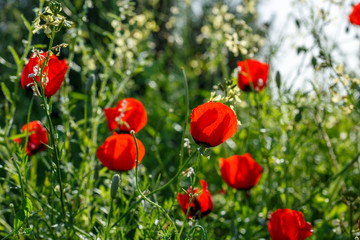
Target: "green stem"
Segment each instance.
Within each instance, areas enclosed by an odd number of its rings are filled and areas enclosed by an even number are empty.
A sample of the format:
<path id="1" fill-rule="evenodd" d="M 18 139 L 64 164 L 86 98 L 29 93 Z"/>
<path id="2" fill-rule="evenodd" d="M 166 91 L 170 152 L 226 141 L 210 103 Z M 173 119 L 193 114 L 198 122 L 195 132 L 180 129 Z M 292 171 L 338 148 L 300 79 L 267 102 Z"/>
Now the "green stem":
<path id="1" fill-rule="evenodd" d="M 105 234 L 104 239 L 106 240 L 108 236 L 109 230 L 111 229 L 110 227 L 110 223 L 113 211 L 113 198 L 111 198 L 111 202 L 110 209 L 108 214 L 107 219 L 105 230 Z"/>
<path id="2" fill-rule="evenodd" d="M 16 160 L 17 159 L 12 158 L 13 161 L 17 171 L 20 183 L 21 191 L 22 200 L 26 199 L 25 198 L 24 188 L 23 184 L 22 175 L 18 164 Z"/>
<path id="3" fill-rule="evenodd" d="M 138 163 L 139 165 L 138 158 L 138 146 L 137 141 L 134 130 L 131 130 L 130 134 L 131 133 L 134 139 L 136 148 L 136 183 L 136 187 L 138 191 L 142 198 L 146 200 L 147 202 L 156 207 L 165 214 L 166 218 L 170 221 L 174 228 L 176 233 L 176 235 L 178 235 L 178 231 L 177 230 L 176 225 L 173 220 L 172 220 L 168 214 L 165 209 L 164 209 L 159 205 L 157 203 L 153 202 L 143 194 L 138 184 Z"/>
<path id="4" fill-rule="evenodd" d="M 52 47 L 55 35 L 55 26 L 53 26 L 52 32 L 48 49 L 48 53 L 42 65 L 41 69 L 40 76 L 39 75 L 40 81 L 41 97 L 44 107 L 47 120 L 49 127 L 48 129 L 47 129 L 50 136 L 51 141 L 52 149 L 55 153 L 53 156 L 56 167 L 57 177 L 60 189 L 60 197 L 62 212 L 63 216 L 66 217 L 65 211 L 64 194 L 62 183 L 61 175 L 60 162 L 60 155 L 56 140 L 54 128 L 50 114 L 49 107 L 45 94 L 45 92 L 44 87 L 42 83 L 43 79 L 42 79 L 45 66 L 48 62 L 50 55 L 49 53 Z"/>
<path id="5" fill-rule="evenodd" d="M 180 166 L 182 166 L 184 155 L 184 140 L 187 126 L 189 113 L 189 94 L 188 83 L 186 75 L 184 68 L 182 68 L 182 70 L 184 77 L 185 95 L 185 120 L 183 128 L 183 132 L 181 142 L 180 159 Z"/>
<path id="6" fill-rule="evenodd" d="M 165 184 L 157 189 L 154 190 L 148 194 L 146 195 L 149 196 L 150 196 L 160 191 L 161 191 L 170 186 L 171 183 L 174 182 L 185 168 L 190 161 L 197 152 L 195 150 L 188 158 L 185 162 L 179 169 L 175 176 Z M 123 215 L 118 218 L 117 221 L 111 226 L 113 227 L 121 221 L 124 217 L 128 215 L 129 212 L 137 206 L 141 201 L 141 199 L 139 199 L 139 200 L 132 204 Z"/>
<path id="7" fill-rule="evenodd" d="M 193 196 L 194 186 L 196 182 L 196 171 L 197 165 L 201 158 L 202 147 L 200 147 L 200 149 L 198 151 L 198 156 L 197 160 L 195 164 L 194 174 L 194 178 L 192 179 L 191 190 L 189 202 L 188 208 L 186 213 L 184 223 L 181 228 L 178 236 L 178 240 L 182 239 L 181 238 L 181 234 L 185 226 L 185 223 L 187 220 L 190 212 L 192 200 L 193 200 Z"/>
<path id="8" fill-rule="evenodd" d="M 198 228 L 202 231 L 202 238 L 203 240 L 208 239 L 207 236 L 206 230 L 205 230 L 203 226 L 199 225 L 194 225 L 196 226 L 192 227 L 186 237 L 186 240 L 190 239 L 190 236 L 191 238 L 193 232 Z"/>
<path id="9" fill-rule="evenodd" d="M 173 182 L 174 182 L 185 168 L 192 158 L 196 153 L 196 151 L 194 151 L 185 162 L 179 169 L 175 176 L 165 184 L 157 189 L 154 190 L 148 194 L 148 196 L 152 195 L 157 192 L 161 191 L 166 188 Z"/>
<path id="10" fill-rule="evenodd" d="M 349 228 L 350 226 L 350 239 L 353 239 L 353 205 L 352 201 L 350 201 L 349 206 L 350 221 L 349 226 L 350 224 Z"/>

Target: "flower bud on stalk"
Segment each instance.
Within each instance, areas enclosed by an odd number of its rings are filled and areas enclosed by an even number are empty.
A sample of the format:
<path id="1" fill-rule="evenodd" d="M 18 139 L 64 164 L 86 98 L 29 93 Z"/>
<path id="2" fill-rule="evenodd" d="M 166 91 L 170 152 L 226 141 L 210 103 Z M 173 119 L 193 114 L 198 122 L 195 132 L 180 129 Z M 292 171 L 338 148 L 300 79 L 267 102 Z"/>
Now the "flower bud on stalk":
<path id="1" fill-rule="evenodd" d="M 113 199 L 115 198 L 119 187 L 120 177 L 118 174 L 115 174 L 112 179 L 111 186 L 111 198 Z"/>

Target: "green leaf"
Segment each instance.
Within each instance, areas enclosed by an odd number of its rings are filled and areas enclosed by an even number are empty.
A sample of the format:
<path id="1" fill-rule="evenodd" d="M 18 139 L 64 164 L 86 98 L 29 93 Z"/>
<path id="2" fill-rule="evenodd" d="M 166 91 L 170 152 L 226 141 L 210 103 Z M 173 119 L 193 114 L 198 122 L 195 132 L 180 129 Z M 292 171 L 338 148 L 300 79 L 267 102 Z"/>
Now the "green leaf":
<path id="1" fill-rule="evenodd" d="M 30 33 L 32 30 L 32 28 L 30 24 L 24 16 L 24 15 L 21 14 L 21 17 L 24 22 L 25 25 L 29 31 Z"/>
<path id="2" fill-rule="evenodd" d="M 107 65 L 106 61 L 104 59 L 101 55 L 99 51 L 96 49 L 95 50 L 95 55 L 96 55 L 98 59 L 105 68 Z"/>
<path id="3" fill-rule="evenodd" d="M 31 48 L 43 49 L 47 47 L 47 45 L 45 44 L 33 44 L 35 45 L 31 45 Z"/>
<path id="4" fill-rule="evenodd" d="M 317 63 L 317 59 L 313 56 L 311 60 L 311 63 L 314 68 L 316 68 Z"/>
<path id="5" fill-rule="evenodd" d="M 29 198 L 25 198 L 22 203 L 21 207 L 16 214 L 14 220 L 14 231 L 18 231 L 29 216 L 32 210 L 32 204 Z"/>
<path id="6" fill-rule="evenodd" d="M 70 92 L 69 95 L 72 99 L 80 100 L 85 101 L 87 97 L 87 95 L 77 92 Z"/>
<path id="7" fill-rule="evenodd" d="M 16 63 L 18 67 L 20 66 L 20 62 L 21 62 L 19 57 L 15 50 L 15 49 L 10 46 L 8 46 L 9 51 L 11 52 Z"/>
<path id="8" fill-rule="evenodd" d="M 1 83 L 1 88 L 3 93 L 7 100 L 11 103 L 13 103 L 10 92 L 6 85 L 4 84 L 6 83 Z"/>
<path id="9" fill-rule="evenodd" d="M 25 201 L 23 201 L 22 206 L 26 212 L 26 213 L 27 218 L 30 214 L 32 210 L 32 203 L 30 199 L 26 197 L 25 196 Z"/>
<path id="10" fill-rule="evenodd" d="M 277 71 L 276 74 L 275 78 L 278 89 L 280 89 L 281 85 L 281 75 L 279 71 Z"/>

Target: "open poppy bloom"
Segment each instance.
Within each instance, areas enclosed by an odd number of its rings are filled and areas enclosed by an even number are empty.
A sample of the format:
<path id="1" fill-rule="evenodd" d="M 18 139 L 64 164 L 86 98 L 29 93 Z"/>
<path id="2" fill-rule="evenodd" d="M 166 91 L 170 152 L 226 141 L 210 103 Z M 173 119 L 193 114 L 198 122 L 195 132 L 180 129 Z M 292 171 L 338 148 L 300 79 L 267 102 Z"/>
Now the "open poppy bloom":
<path id="1" fill-rule="evenodd" d="M 252 59 L 247 59 L 249 60 L 239 61 L 237 64 L 239 69 L 238 78 L 238 85 L 241 90 L 246 91 L 251 91 L 252 89 L 250 84 L 252 83 L 252 85 L 255 91 L 260 92 L 266 86 L 268 75 L 269 65 Z"/>
<path id="2" fill-rule="evenodd" d="M 360 25 L 360 3 L 356 4 L 358 5 L 354 5 L 351 13 L 349 16 L 349 20 L 352 24 L 356 25 Z"/>
<path id="3" fill-rule="evenodd" d="M 272 212 L 271 218 L 268 223 L 268 227 L 271 237 L 271 239 L 276 240 L 303 240 L 311 236 L 313 231 L 312 226 L 309 222 L 305 222 L 303 214 L 301 212 L 289 209 L 279 209 L 273 213 Z"/>
<path id="4" fill-rule="evenodd" d="M 122 132 L 129 132 L 133 130 L 137 133 L 146 125 L 147 121 L 147 114 L 143 104 L 139 101 L 133 98 L 127 98 L 122 100 L 117 103 L 116 107 L 112 108 L 105 108 L 104 111 L 107 121 L 110 132 L 118 128 Z"/>
<path id="5" fill-rule="evenodd" d="M 242 155 L 235 155 L 230 157 L 226 159 L 220 157 L 220 168 L 222 177 L 225 182 L 231 187 L 240 190 L 246 190 L 250 189 L 256 185 L 259 181 L 261 176 L 262 171 L 262 167 L 253 159 L 249 153 Z"/>
<path id="6" fill-rule="evenodd" d="M 59 60 L 53 53 L 49 58 L 48 65 L 44 67 L 42 80 L 44 88 L 44 92 L 47 97 L 54 95 L 60 88 L 64 79 L 68 66 L 66 60 Z M 41 68 L 44 61 L 48 53 L 46 52 L 39 53 L 41 60 L 40 62 L 38 55 L 34 53 L 32 54 L 28 64 L 24 67 L 21 78 L 21 84 L 24 89 L 34 90 L 34 77 L 40 84 L 40 79 L 39 77 L 41 73 Z"/>
<path id="7" fill-rule="evenodd" d="M 25 124 L 22 128 L 21 131 L 25 133 L 28 125 L 28 142 L 26 148 L 26 152 L 28 156 L 30 156 L 40 151 L 46 150 L 46 146 L 43 144 L 48 144 L 48 140 L 47 133 L 46 129 L 42 126 L 41 122 L 37 121 L 33 121 L 28 124 L 29 125 Z M 23 139 L 19 138 L 13 140 L 19 144 L 21 144 L 22 140 Z"/>
<path id="8" fill-rule="evenodd" d="M 234 135 L 237 130 L 237 118 L 233 110 L 227 106 L 221 103 L 217 102 L 209 102 L 199 106 L 192 110 L 190 128 L 190 132 L 193 138 L 197 144 L 206 146 L 207 147 L 214 147 L 219 145 Z"/>
<path id="9" fill-rule="evenodd" d="M 196 217 L 195 218 L 200 216 L 203 217 L 209 214 L 213 209 L 213 204 L 211 196 L 209 190 L 208 192 L 207 184 L 204 180 L 200 180 L 200 182 L 202 186 L 202 190 L 199 196 L 198 193 L 199 192 L 198 188 L 194 188 L 193 192 L 193 196 L 188 217 L 188 219 L 190 219 L 194 216 Z M 191 185 L 187 190 L 187 194 L 180 194 L 180 192 L 177 196 L 177 199 L 185 215 L 186 215 L 189 206 L 191 190 L 192 190 Z"/>
<path id="10" fill-rule="evenodd" d="M 97 150 L 96 154 L 102 164 L 110 170 L 119 171 L 128 171 L 136 167 L 136 147 L 135 142 L 132 135 L 128 134 L 118 134 L 114 133 L 113 135 L 107 138 L 104 142 Z M 145 150 L 144 146 L 141 141 L 137 139 L 138 149 L 138 162 L 141 162 L 145 154 Z"/>

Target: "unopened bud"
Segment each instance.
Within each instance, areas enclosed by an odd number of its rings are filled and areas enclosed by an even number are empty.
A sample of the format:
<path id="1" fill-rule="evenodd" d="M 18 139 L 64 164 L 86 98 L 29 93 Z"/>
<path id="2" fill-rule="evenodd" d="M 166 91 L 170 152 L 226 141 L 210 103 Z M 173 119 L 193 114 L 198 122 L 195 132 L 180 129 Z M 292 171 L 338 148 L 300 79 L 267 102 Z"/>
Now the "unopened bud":
<path id="1" fill-rule="evenodd" d="M 111 186 L 111 198 L 113 199 L 115 198 L 119 187 L 120 177 L 118 174 L 115 174 L 112 179 Z"/>

